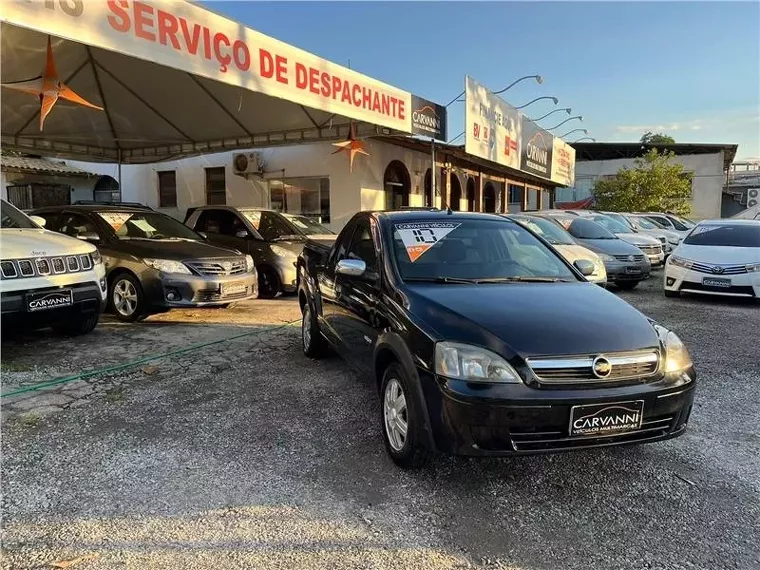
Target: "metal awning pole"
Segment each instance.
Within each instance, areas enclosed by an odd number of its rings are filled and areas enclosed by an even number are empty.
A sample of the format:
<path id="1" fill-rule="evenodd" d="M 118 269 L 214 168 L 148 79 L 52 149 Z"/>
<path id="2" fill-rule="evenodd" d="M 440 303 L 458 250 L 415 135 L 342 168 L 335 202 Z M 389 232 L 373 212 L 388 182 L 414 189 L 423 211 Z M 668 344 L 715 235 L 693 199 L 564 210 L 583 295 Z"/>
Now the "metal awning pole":
<path id="1" fill-rule="evenodd" d="M 431 195 L 432 193 L 430 206 L 433 207 L 435 206 L 436 194 L 436 169 L 435 146 L 435 139 L 431 139 Z"/>
<path id="2" fill-rule="evenodd" d="M 117 149 L 118 172 L 117 177 L 118 175 L 119 198 L 119 201 L 122 201 L 122 161 L 121 157 L 122 157 L 121 149 Z"/>

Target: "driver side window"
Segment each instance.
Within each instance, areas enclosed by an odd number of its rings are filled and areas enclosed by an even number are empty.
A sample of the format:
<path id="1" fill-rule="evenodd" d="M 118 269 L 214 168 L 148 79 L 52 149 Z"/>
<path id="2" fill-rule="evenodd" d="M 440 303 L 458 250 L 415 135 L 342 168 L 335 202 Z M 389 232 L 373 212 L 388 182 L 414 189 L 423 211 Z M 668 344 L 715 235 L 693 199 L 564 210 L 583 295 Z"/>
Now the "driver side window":
<path id="1" fill-rule="evenodd" d="M 72 214 L 63 214 L 58 232 L 59 232 L 72 237 L 78 237 L 83 235 L 92 234 L 98 235 L 99 238 L 103 238 L 98 233 L 94 224 L 83 215 L 70 213 Z"/>
<path id="2" fill-rule="evenodd" d="M 359 259 L 365 262 L 367 268 L 377 272 L 377 256 L 375 244 L 373 238 L 369 219 L 364 219 L 358 223 L 353 235 L 347 254 L 348 259 Z"/>

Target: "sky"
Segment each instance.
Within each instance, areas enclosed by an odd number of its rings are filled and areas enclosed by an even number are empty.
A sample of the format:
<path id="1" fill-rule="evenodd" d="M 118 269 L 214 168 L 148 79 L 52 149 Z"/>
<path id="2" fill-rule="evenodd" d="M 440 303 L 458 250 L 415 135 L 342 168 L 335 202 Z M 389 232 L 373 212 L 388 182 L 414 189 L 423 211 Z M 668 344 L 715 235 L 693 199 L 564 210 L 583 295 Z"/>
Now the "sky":
<path id="1" fill-rule="evenodd" d="M 557 112 L 540 123 L 546 129 L 571 116 L 583 115 L 583 123 L 574 120 L 553 131 L 559 136 L 574 128 L 585 128 L 598 141 L 637 141 L 645 131 L 663 132 L 682 142 L 739 144 L 737 159 L 760 158 L 760 2 L 289 2 L 205 1 L 211 9 L 256 30 L 390 84 L 444 105 L 464 90 L 464 75 L 469 75 L 495 92 L 521 76 L 539 74 L 545 79 L 541 86 L 532 80 L 522 81 L 501 96 L 516 107 L 544 94 L 560 98 L 557 106 L 545 99 L 523 110 L 530 117 L 538 117 L 555 108 L 572 107 L 572 115 Z M 449 134 L 452 138 L 464 130 L 464 104 L 455 102 L 449 109 Z M 575 132 L 568 142 L 585 135 Z"/>

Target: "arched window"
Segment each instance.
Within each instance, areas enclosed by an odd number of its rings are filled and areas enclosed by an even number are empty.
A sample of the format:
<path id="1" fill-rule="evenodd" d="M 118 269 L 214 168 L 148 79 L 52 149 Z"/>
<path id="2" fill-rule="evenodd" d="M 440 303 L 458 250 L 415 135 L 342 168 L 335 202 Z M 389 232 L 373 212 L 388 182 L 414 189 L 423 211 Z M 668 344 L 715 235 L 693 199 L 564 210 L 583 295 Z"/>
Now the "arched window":
<path id="1" fill-rule="evenodd" d="M 393 160 L 387 167 L 384 174 L 384 187 L 386 198 L 385 207 L 389 210 L 397 210 L 409 206 L 409 196 L 411 189 L 411 179 L 408 171 L 405 165 L 397 160 Z"/>
<path id="2" fill-rule="evenodd" d="M 108 175 L 102 175 L 97 181 L 93 189 L 93 199 L 97 202 L 119 202 L 121 199 L 121 194 L 118 182 L 112 177 Z"/>
<path id="3" fill-rule="evenodd" d="M 475 181 L 473 177 L 468 177 L 467 182 L 466 189 L 467 211 L 475 211 Z"/>
<path id="4" fill-rule="evenodd" d="M 494 186 L 491 182 L 487 182 L 483 189 L 483 212 L 496 212 L 496 191 Z"/>
<path id="5" fill-rule="evenodd" d="M 460 203 L 462 196 L 462 188 L 460 183 L 459 178 L 456 174 L 452 172 L 450 176 L 450 195 L 448 207 L 452 210 L 457 212 L 460 208 Z"/>

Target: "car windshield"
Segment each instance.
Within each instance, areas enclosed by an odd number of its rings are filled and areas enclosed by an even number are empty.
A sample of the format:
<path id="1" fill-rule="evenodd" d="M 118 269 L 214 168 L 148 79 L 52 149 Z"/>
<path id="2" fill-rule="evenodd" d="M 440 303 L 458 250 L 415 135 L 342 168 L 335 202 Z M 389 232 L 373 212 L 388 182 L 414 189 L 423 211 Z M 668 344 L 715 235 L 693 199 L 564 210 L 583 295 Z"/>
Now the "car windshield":
<path id="1" fill-rule="evenodd" d="M 28 216 L 6 201 L 2 201 L 0 207 L 0 228 L 5 229 L 40 229 Z"/>
<path id="2" fill-rule="evenodd" d="M 631 233 L 631 228 L 611 216 L 603 215 L 592 216 L 592 220 L 615 234 L 622 233 Z"/>
<path id="3" fill-rule="evenodd" d="M 556 223 L 546 219 L 537 217 L 516 217 L 515 220 L 524 225 L 547 241 L 553 245 L 574 245 L 575 243 L 571 235 L 564 230 Z"/>
<path id="4" fill-rule="evenodd" d="M 663 220 L 659 218 L 647 216 L 647 217 L 643 218 L 655 224 L 658 228 L 665 229 L 672 229 L 671 225 L 665 220 Z"/>
<path id="5" fill-rule="evenodd" d="M 647 218 L 641 217 L 637 217 L 633 219 L 637 226 L 643 229 L 653 230 L 662 229 L 661 227 L 653 222 Z"/>
<path id="6" fill-rule="evenodd" d="M 671 215 L 669 218 L 672 223 L 677 230 L 681 231 L 685 231 L 694 228 L 696 224 L 686 219 Z"/>
<path id="7" fill-rule="evenodd" d="M 395 223 L 392 231 L 395 258 L 401 278 L 407 281 L 420 281 L 452 283 L 466 282 L 471 283 L 525 281 L 576 281 L 577 277 L 562 260 L 533 235 L 519 224 L 505 220 L 501 221 L 467 219 L 448 222 L 427 221 Z"/>
<path id="8" fill-rule="evenodd" d="M 683 243 L 689 245 L 710 246 L 739 247 L 760 247 L 760 225 L 728 224 L 708 224 L 698 226 L 690 233 Z"/>
<path id="9" fill-rule="evenodd" d="M 167 215 L 155 212 L 105 211 L 97 211 L 98 215 L 109 224 L 119 239 L 139 239 L 162 240 L 181 239 L 201 241 L 201 236 L 177 220 Z"/>
<path id="10" fill-rule="evenodd" d="M 573 237 L 581 239 L 616 239 L 616 236 L 604 227 L 592 220 L 579 218 L 573 221 L 570 225 L 568 229 L 569 232 Z"/>
<path id="11" fill-rule="evenodd" d="M 285 218 L 299 230 L 299 232 L 305 235 L 324 235 L 333 234 L 334 232 L 318 222 L 305 216 L 299 215 L 283 214 Z"/>

